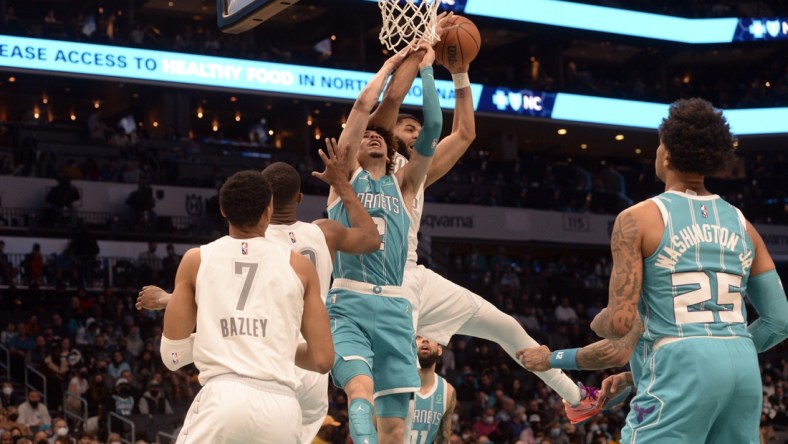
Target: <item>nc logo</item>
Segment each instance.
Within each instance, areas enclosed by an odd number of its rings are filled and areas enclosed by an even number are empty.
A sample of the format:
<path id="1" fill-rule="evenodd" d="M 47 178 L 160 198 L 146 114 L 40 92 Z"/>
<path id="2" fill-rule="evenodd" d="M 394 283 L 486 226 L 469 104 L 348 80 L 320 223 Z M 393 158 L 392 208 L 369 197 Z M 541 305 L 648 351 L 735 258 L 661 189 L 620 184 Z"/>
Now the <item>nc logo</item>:
<path id="1" fill-rule="evenodd" d="M 771 37 L 775 38 L 779 35 L 780 31 L 780 23 L 779 19 L 774 21 L 767 21 L 766 24 L 766 29 L 768 33 Z"/>
<path id="2" fill-rule="evenodd" d="M 521 93 L 517 92 L 509 92 L 508 95 L 509 100 L 509 104 L 514 111 L 516 112 L 520 110 L 522 106 L 522 102 L 523 98 Z"/>

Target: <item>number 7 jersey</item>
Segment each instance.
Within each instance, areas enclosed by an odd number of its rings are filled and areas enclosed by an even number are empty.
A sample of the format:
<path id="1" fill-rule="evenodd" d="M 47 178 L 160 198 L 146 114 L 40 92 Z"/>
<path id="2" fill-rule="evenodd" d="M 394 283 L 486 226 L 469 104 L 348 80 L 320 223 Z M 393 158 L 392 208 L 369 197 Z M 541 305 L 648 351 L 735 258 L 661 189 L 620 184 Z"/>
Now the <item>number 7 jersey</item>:
<path id="1" fill-rule="evenodd" d="M 718 337 L 751 337 L 746 328 L 746 310 L 743 302 L 751 265 L 755 254 L 752 243 L 746 230 L 746 221 L 739 210 L 716 195 L 698 196 L 670 191 L 650 199 L 659 207 L 665 226 L 662 239 L 655 253 L 643 260 L 643 280 L 639 308 L 646 339 L 653 340 L 663 337 L 713 336 Z"/>

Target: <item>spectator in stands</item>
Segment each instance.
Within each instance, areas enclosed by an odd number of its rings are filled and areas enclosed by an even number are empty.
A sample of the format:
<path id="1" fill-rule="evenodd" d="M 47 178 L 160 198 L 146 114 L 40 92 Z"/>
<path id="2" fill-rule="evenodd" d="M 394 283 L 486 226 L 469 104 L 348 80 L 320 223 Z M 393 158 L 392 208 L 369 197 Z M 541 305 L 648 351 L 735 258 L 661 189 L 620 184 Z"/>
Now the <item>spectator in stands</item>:
<path id="1" fill-rule="evenodd" d="M 5 346 L 9 346 L 9 344 L 13 339 L 17 337 L 16 324 L 12 321 L 8 321 L 5 328 L 0 335 L 0 342 Z"/>
<path id="2" fill-rule="evenodd" d="M 473 430 L 478 438 L 483 436 L 488 437 L 496 431 L 498 427 L 498 423 L 495 419 L 495 410 L 492 408 L 485 409 L 483 414 L 476 422 L 473 426 Z"/>
<path id="3" fill-rule="evenodd" d="M 67 353 L 63 351 L 60 344 L 56 344 L 50 347 L 50 354 L 44 360 L 43 370 L 47 378 L 47 393 L 55 393 L 62 394 L 66 383 L 66 379 L 70 371 L 70 367 Z M 54 410 L 58 408 L 62 401 L 62 396 L 51 396 L 47 398 L 49 408 Z"/>
<path id="4" fill-rule="evenodd" d="M 69 436 L 69 429 L 68 424 L 65 419 L 61 418 L 55 418 L 53 422 L 53 428 L 52 426 L 53 435 L 50 439 L 50 443 L 53 444 L 55 443 L 57 439 L 64 439 L 67 443 L 71 444 L 71 439 Z"/>
<path id="5" fill-rule="evenodd" d="M 17 406 L 13 405 L 10 405 L 4 409 L 0 409 L 0 429 L 8 431 L 15 428 L 19 429 L 24 435 L 30 435 L 31 433 L 30 429 L 24 424 L 19 421 L 19 415 Z"/>
<path id="6" fill-rule="evenodd" d="M 565 323 L 574 323 L 578 321 L 578 316 L 575 310 L 570 306 L 570 302 L 568 298 L 564 297 L 561 301 L 560 306 L 556 307 L 555 312 L 555 317 L 558 322 Z"/>
<path id="7" fill-rule="evenodd" d="M 156 200 L 151 186 L 147 182 L 139 180 L 138 188 L 127 196 L 126 205 L 131 209 L 131 219 L 134 227 L 145 231 L 153 227 L 155 219 L 155 214 L 153 210 L 156 204 Z"/>
<path id="8" fill-rule="evenodd" d="M 10 405 L 15 407 L 21 403 L 22 399 L 15 392 L 12 382 L 8 381 L 4 381 L 2 385 L 2 391 L 0 394 L 0 408 L 8 408 Z"/>
<path id="9" fill-rule="evenodd" d="M 157 247 L 157 242 L 149 242 L 147 250 L 139 254 L 138 259 L 138 271 L 141 276 L 145 276 L 148 280 L 148 282 L 158 283 L 162 269 L 162 258 L 156 253 Z"/>
<path id="10" fill-rule="evenodd" d="M 173 414 L 173 410 L 168 399 L 167 399 L 159 381 L 153 379 L 149 384 L 147 389 L 143 394 L 139 401 L 139 413 L 144 414 L 158 415 L 165 414 Z"/>
<path id="11" fill-rule="evenodd" d="M 72 395 L 78 397 L 82 397 L 84 398 L 89 389 L 89 380 L 88 382 L 89 372 L 87 366 L 82 366 L 72 377 L 69 382 L 67 392 Z M 81 414 L 82 404 L 77 398 L 69 396 L 66 400 L 65 407 L 67 412 Z"/>
<path id="12" fill-rule="evenodd" d="M 91 287 L 95 284 L 93 281 L 97 258 L 100 252 L 99 246 L 94 234 L 89 231 L 84 225 L 81 224 L 73 233 L 67 249 L 72 257 L 74 258 L 76 271 L 78 272 L 78 285 Z"/>
<path id="13" fill-rule="evenodd" d="M 67 177 L 71 180 L 84 180 L 84 174 L 76 159 L 68 159 L 67 164 L 63 168 L 60 173 L 60 177 Z"/>
<path id="14" fill-rule="evenodd" d="M 472 280 L 480 280 L 488 270 L 488 264 L 484 255 L 480 253 L 477 246 L 473 246 L 470 253 L 465 257 L 464 264 L 465 269 L 469 274 L 469 278 Z"/>
<path id="15" fill-rule="evenodd" d="M 35 243 L 32 248 L 32 251 L 26 255 L 21 267 L 25 272 L 28 284 L 40 284 L 44 269 L 44 257 L 41 252 L 41 248 L 39 244 Z"/>
<path id="16" fill-rule="evenodd" d="M 168 244 L 166 248 L 167 254 L 162 260 L 162 276 L 161 280 L 166 288 L 171 288 L 174 284 L 174 280 L 176 272 L 181 260 L 181 256 L 176 253 L 173 244 Z"/>
<path id="17" fill-rule="evenodd" d="M 108 437 L 106 441 L 106 444 L 122 444 L 122 438 L 120 434 L 116 433 L 111 433 Z"/>
<path id="18" fill-rule="evenodd" d="M 34 433 L 43 428 L 50 428 L 52 421 L 47 408 L 45 404 L 41 403 L 41 395 L 39 391 L 31 390 L 28 395 L 28 399 L 18 406 L 19 416 L 19 422 L 27 426 Z"/>
<path id="19" fill-rule="evenodd" d="M 0 284 L 7 285 L 12 283 L 14 275 L 13 266 L 10 261 L 8 257 L 7 253 L 4 252 L 5 246 L 5 242 L 2 240 L 0 240 Z"/>
<path id="20" fill-rule="evenodd" d="M 49 205 L 44 215 L 44 223 L 50 222 L 55 226 L 72 226 L 75 224 L 77 217 L 73 210 L 73 204 L 81 199 L 79 191 L 71 182 L 71 178 L 67 176 L 61 175 L 57 180 L 57 185 L 49 190 L 44 201 Z"/>
<path id="21" fill-rule="evenodd" d="M 103 142 L 106 142 L 106 136 L 107 128 L 106 124 L 102 121 L 102 111 L 100 108 L 92 112 L 87 120 L 87 124 L 89 133 L 91 140 Z"/>
<path id="22" fill-rule="evenodd" d="M 38 369 L 44 368 L 44 362 L 50 354 L 50 350 L 45 337 L 40 335 L 35 338 L 35 347 L 27 352 L 26 359 L 26 364 Z"/>
<path id="23" fill-rule="evenodd" d="M 112 357 L 112 361 L 107 368 L 108 374 L 113 380 L 118 380 L 121 376 L 122 371 L 131 371 L 131 367 L 128 362 L 125 361 L 122 351 L 115 351 Z M 128 383 L 130 381 L 125 381 Z"/>

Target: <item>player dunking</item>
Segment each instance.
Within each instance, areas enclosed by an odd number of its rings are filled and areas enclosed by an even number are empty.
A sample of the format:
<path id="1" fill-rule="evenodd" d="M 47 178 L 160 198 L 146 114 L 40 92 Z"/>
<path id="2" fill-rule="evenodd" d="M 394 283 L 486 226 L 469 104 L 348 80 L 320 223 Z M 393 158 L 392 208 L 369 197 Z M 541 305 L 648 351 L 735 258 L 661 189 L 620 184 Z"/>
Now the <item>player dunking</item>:
<path id="1" fill-rule="evenodd" d="M 412 161 L 395 173 L 390 173 L 394 143 L 388 131 L 368 126 L 370 114 L 391 71 L 402 62 L 402 55 L 391 57 L 367 85 L 356 100 L 339 141 L 339 148 L 347 152 L 351 182 L 361 201 L 375 221 L 382 237 L 379 252 L 357 256 L 338 253 L 334 268 L 334 282 L 327 301 L 336 353 L 332 376 L 336 385 L 346 391 L 349 402 L 350 433 L 355 443 L 378 443 L 402 444 L 406 418 L 412 393 L 421 387 L 417 369 L 411 304 L 405 296 L 402 286 L 407 252 L 408 228 L 412 222 L 412 205 L 417 191 L 424 180 L 441 130 L 442 118 L 432 71 L 435 51 L 425 46 L 422 53 L 414 53 L 406 60 L 415 61 L 423 79 L 425 127 L 415 145 Z M 329 217 L 347 225 L 346 210 L 332 189 L 329 196 Z M 377 432 L 373 424 L 373 400 L 377 419 Z"/>
<path id="2" fill-rule="evenodd" d="M 320 284 L 320 293 L 324 303 L 330 283 L 334 254 L 338 251 L 354 254 L 375 251 L 380 246 L 380 237 L 374 223 L 358 200 L 347 179 L 347 172 L 343 170 L 344 160 L 336 157 L 334 140 L 327 139 L 327 153 L 319 153 L 326 167 L 323 173 L 312 174 L 334 187 L 348 210 L 351 226 L 347 228 L 334 221 L 323 219 L 308 223 L 298 221 L 296 215 L 298 205 L 301 199 L 299 174 L 291 165 L 279 162 L 270 165 L 261 173 L 271 186 L 274 200 L 273 213 L 266 232 L 266 238 L 280 241 L 295 251 L 307 257 L 316 267 Z M 301 442 L 308 443 L 314 439 L 322 423 L 328 408 L 327 388 L 328 375 L 296 368 L 296 374 L 301 382 L 297 395 L 302 414 Z M 136 308 L 161 309 L 165 307 L 171 295 L 156 286 L 145 286 L 140 293 Z"/>
<path id="3" fill-rule="evenodd" d="M 788 335 L 788 304 L 771 258 L 761 237 L 739 210 L 705 188 L 704 177 L 722 169 L 733 154 L 733 138 L 725 118 L 706 101 L 699 99 L 674 101 L 659 130 L 660 142 L 656 156 L 656 174 L 665 184 L 665 192 L 623 211 L 616 219 L 611 238 L 613 265 L 608 306 L 593 319 L 591 327 L 600 337 L 616 340 L 630 333 L 640 316 L 644 327 L 643 338 L 649 351 L 622 435 L 621 443 L 683 442 L 758 443 L 762 389 L 756 353 L 780 342 Z M 748 328 L 742 297 L 747 295 L 762 317 Z M 621 387 L 621 376 L 605 383 Z"/>
<path id="4" fill-rule="evenodd" d="M 203 387 L 192 403 L 177 442 L 271 443 L 298 442 L 302 415 L 294 393 L 298 383 L 292 361 L 302 368 L 323 373 L 329 370 L 334 355 L 327 314 L 320 297 L 320 285 L 315 268 L 309 260 L 280 243 L 264 237 L 272 212 L 271 190 L 267 181 L 260 172 L 244 171 L 235 174 L 226 181 L 219 194 L 221 212 L 229 223 L 229 235 L 186 253 L 177 271 L 174 290 L 165 313 L 161 350 L 162 361 L 172 371 L 193 362 L 199 370 L 199 379 Z M 297 345 L 299 328 L 306 342 Z M 243 408 L 227 408 L 234 404 Z"/>
<path id="5" fill-rule="evenodd" d="M 416 341 L 420 366 L 419 373 L 421 380 L 421 387 L 415 396 L 415 408 L 412 426 L 408 443 L 417 444 L 448 443 L 452 433 L 452 418 L 456 405 L 456 392 L 453 386 L 435 372 L 437 363 L 441 359 L 442 349 L 440 345 L 429 339 L 417 336 Z"/>

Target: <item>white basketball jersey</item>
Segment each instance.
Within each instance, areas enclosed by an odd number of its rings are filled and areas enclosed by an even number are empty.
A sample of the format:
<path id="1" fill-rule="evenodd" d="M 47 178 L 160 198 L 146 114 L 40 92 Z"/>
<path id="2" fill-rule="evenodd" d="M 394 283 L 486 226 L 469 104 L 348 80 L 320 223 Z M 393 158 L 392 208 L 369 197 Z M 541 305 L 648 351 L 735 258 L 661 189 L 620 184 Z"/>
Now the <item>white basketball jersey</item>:
<path id="1" fill-rule="evenodd" d="M 283 242 L 294 251 L 307 257 L 316 267 L 320 283 L 320 290 L 321 298 L 325 302 L 330 285 L 333 262 L 323 231 L 315 224 L 298 221 L 291 225 L 269 225 L 266 234 L 266 238 L 272 239 Z"/>
<path id="2" fill-rule="evenodd" d="M 423 182 L 419 187 L 414 197 L 413 207 L 411 212 L 412 220 L 408 234 L 408 243 L 407 266 L 415 266 L 417 262 L 418 233 L 423 212 L 424 202 L 425 185 Z M 408 159 L 397 152 L 394 157 L 394 171 L 397 171 L 408 163 Z"/>
<path id="3" fill-rule="evenodd" d="M 279 242 L 263 238 L 237 239 L 226 236 L 200 248 L 201 260 L 196 282 L 197 326 L 194 345 L 194 362 L 200 372 L 199 379 L 202 384 L 212 377 L 229 373 L 265 380 L 275 380 L 296 389 L 300 383 L 294 374 L 296 346 L 303 315 L 304 287 L 290 264 L 291 250 Z"/>

